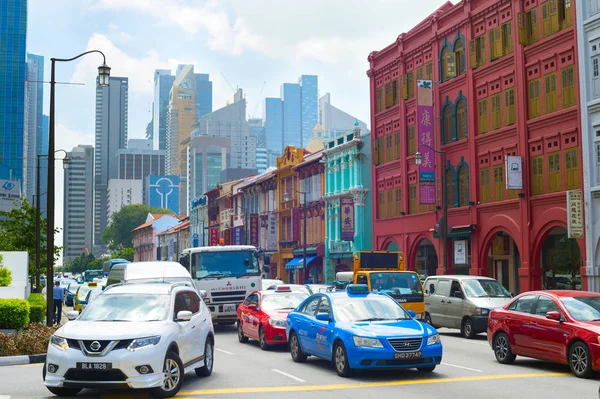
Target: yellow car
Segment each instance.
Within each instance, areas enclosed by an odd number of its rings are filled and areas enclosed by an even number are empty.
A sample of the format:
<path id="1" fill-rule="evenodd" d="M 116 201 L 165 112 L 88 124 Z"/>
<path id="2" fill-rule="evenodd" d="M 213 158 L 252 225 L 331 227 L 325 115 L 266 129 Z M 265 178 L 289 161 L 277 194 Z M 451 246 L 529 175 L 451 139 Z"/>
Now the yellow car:
<path id="1" fill-rule="evenodd" d="M 103 288 L 96 283 L 91 282 L 86 285 L 83 285 L 78 288 L 74 296 L 73 301 L 73 306 L 75 310 L 81 313 L 83 309 L 83 305 L 87 304 L 87 295 L 90 290 L 100 290 Z"/>

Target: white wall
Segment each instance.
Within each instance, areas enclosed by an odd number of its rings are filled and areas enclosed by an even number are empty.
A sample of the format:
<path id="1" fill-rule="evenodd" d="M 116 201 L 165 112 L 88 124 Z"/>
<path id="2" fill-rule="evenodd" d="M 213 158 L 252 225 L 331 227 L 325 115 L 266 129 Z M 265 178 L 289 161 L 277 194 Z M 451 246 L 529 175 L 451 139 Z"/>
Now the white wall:
<path id="1" fill-rule="evenodd" d="M 118 212 L 124 205 L 139 204 L 143 203 L 143 180 L 109 179 L 107 195 L 108 197 L 108 216 L 110 220 L 111 214 Z"/>
<path id="2" fill-rule="evenodd" d="M 12 281 L 10 287 L 0 287 L 0 298 L 12 298 L 27 299 L 31 291 L 31 287 L 28 280 L 28 254 L 25 250 L 20 252 L 0 252 L 0 254 L 3 258 L 2 265 L 12 271 Z"/>

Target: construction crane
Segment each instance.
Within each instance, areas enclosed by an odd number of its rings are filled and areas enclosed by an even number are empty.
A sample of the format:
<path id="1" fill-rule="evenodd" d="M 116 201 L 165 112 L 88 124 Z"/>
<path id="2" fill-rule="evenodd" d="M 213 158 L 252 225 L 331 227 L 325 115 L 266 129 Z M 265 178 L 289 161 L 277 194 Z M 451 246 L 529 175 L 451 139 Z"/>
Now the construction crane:
<path id="1" fill-rule="evenodd" d="M 223 72 L 220 72 L 223 78 L 234 94 L 236 93 L 236 89 L 235 91 L 234 89 L 227 79 Z"/>
<path id="2" fill-rule="evenodd" d="M 258 96 L 257 103 L 253 113 L 251 116 L 252 119 L 254 119 L 258 108 L 260 104 L 261 100 L 262 93 L 267 82 L 265 81 L 264 81 L 261 88 L 260 92 Z"/>

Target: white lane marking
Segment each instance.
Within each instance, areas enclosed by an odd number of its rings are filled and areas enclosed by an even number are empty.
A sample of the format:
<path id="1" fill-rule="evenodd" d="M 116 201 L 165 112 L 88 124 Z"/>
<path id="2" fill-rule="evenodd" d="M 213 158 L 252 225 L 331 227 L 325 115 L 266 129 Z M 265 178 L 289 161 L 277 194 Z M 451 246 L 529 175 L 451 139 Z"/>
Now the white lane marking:
<path id="1" fill-rule="evenodd" d="M 219 348 L 215 348 L 215 350 L 216 350 L 223 353 L 230 355 L 233 355 L 233 353 Z"/>
<path id="2" fill-rule="evenodd" d="M 297 381 L 300 382 L 306 382 L 306 381 L 297 377 L 282 371 L 277 369 L 272 369 L 272 371 L 273 371 L 280 374 Z"/>
<path id="3" fill-rule="evenodd" d="M 483 370 L 476 369 L 463 366 L 442 362 L 441 365 L 458 368 L 467 370 L 477 372 L 483 372 Z"/>

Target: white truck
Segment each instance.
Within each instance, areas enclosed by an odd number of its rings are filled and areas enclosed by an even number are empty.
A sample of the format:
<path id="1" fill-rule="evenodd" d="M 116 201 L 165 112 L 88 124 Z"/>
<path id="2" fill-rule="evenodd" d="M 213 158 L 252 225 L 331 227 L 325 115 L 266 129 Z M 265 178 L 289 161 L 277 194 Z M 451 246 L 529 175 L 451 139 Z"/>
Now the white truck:
<path id="1" fill-rule="evenodd" d="M 199 292 L 205 291 L 207 295 L 203 298 L 212 314 L 213 323 L 220 324 L 233 324 L 237 319 L 237 308 L 251 292 L 262 289 L 262 280 L 261 275 L 263 259 L 262 252 L 253 246 L 245 245 L 232 245 L 230 246 L 216 246 L 189 248 L 184 250 L 181 255 L 180 261 L 190 272 Z"/>

